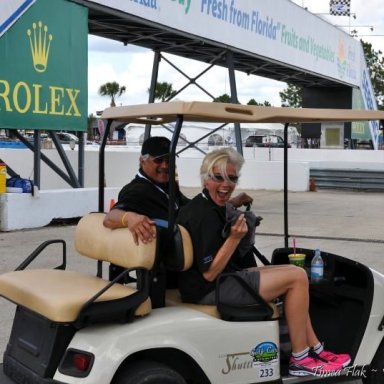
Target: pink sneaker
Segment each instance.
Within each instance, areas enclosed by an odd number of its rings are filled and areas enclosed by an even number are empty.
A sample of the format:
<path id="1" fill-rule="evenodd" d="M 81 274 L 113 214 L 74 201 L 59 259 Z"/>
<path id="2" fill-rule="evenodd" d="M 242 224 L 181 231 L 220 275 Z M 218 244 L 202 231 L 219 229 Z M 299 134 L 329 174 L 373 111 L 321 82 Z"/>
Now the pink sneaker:
<path id="1" fill-rule="evenodd" d="M 310 375 L 315 376 L 323 376 L 330 375 L 331 373 L 340 371 L 342 367 L 331 362 L 326 362 L 319 359 L 315 357 L 309 356 L 302 359 L 297 360 L 291 357 L 289 364 L 289 374 L 295 376 L 306 376 Z"/>
<path id="2" fill-rule="evenodd" d="M 324 350 L 319 354 L 317 355 L 319 359 L 325 362 L 333 363 L 333 364 L 341 366 L 343 368 L 347 367 L 350 363 L 351 359 L 350 355 L 346 354 L 335 354 L 329 351 Z"/>

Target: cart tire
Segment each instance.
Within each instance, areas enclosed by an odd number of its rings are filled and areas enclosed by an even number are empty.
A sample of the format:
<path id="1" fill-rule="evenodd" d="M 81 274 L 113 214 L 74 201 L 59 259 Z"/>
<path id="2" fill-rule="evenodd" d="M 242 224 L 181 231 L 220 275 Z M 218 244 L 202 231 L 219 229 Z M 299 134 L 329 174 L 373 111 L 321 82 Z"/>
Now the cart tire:
<path id="1" fill-rule="evenodd" d="M 384 382 L 384 340 L 383 340 L 378 349 L 373 360 L 371 365 L 370 366 L 369 372 L 367 372 L 367 376 L 363 381 L 364 384 L 383 384 Z"/>
<path id="2" fill-rule="evenodd" d="M 133 362 L 128 365 L 119 373 L 117 378 L 112 382 L 115 384 L 186 384 L 186 382 L 180 374 L 171 368 L 163 364 L 152 361 L 136 361 L 138 362 Z"/>

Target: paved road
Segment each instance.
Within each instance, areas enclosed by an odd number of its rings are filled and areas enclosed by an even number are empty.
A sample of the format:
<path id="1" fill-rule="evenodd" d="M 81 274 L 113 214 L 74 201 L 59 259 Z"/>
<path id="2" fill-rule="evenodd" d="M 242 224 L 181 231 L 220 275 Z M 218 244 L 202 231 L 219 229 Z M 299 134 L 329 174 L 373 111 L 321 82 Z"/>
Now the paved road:
<path id="1" fill-rule="evenodd" d="M 312 248 L 319 247 L 325 251 L 342 255 L 366 264 L 384 274 L 384 193 L 344 192 L 320 192 L 305 192 L 289 193 L 290 234 L 296 238 L 297 247 Z M 67 242 L 68 268 L 95 272 L 96 267 L 93 262 L 77 256 L 73 243 L 74 226 L 52 226 L 34 230 L 17 231 L 8 233 L 0 232 L 0 273 L 4 273 L 13 269 L 37 246 L 43 241 L 58 238 L 63 239 Z M 253 209 L 256 213 L 264 218 L 261 225 L 257 228 L 256 245 L 261 252 L 269 258 L 273 249 L 284 246 L 283 229 L 283 192 L 265 191 L 247 191 L 254 199 Z M 0 362 L 10 333 L 14 307 L 4 299 L 0 297 Z M 41 265 L 51 265 L 58 260 L 61 254 L 61 249 L 59 245 L 55 245 L 42 257 Z M 183 191 L 190 197 L 200 190 L 192 188 Z"/>

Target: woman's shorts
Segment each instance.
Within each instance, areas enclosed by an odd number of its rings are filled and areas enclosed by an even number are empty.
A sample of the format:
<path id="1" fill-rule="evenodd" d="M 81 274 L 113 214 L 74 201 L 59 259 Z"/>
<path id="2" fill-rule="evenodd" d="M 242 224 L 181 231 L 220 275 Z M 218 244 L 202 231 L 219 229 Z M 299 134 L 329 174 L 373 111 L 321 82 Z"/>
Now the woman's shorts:
<path id="1" fill-rule="evenodd" d="M 245 305 L 254 303 L 256 301 L 248 291 L 234 278 L 228 277 L 220 284 L 220 298 L 224 299 L 225 303 L 234 305 L 237 304 Z M 260 279 L 260 275 L 259 271 L 255 270 L 244 270 L 235 272 L 238 276 L 239 275 L 257 294 L 259 290 Z M 199 304 L 212 305 L 216 305 L 216 289 L 206 295 L 199 302 Z"/>

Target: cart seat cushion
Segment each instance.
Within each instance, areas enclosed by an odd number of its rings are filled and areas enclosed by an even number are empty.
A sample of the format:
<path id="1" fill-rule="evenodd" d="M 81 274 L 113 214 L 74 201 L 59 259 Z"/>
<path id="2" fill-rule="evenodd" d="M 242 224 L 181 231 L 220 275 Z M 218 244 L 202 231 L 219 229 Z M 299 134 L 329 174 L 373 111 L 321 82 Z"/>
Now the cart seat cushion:
<path id="1" fill-rule="evenodd" d="M 178 289 L 170 289 L 166 291 L 166 306 L 182 306 L 186 307 L 205 313 L 209 315 L 217 318 L 221 318 L 221 316 L 217 309 L 216 305 L 210 305 L 198 304 L 186 303 L 182 302 L 180 293 Z M 280 313 L 278 308 L 275 303 L 270 302 L 269 305 L 273 310 L 272 319 L 278 319 Z"/>
<path id="2" fill-rule="evenodd" d="M 127 228 L 123 228 L 111 229 L 107 228 L 102 224 L 106 213 L 91 213 L 84 216 L 79 222 L 76 227 L 75 236 L 75 248 L 82 255 L 98 260 L 106 261 L 124 268 L 144 268 L 149 270 L 153 268 L 156 254 L 156 239 L 146 244 L 140 242 L 138 246 L 134 243 L 133 236 Z"/>
<path id="3" fill-rule="evenodd" d="M 97 277 L 82 274 L 78 272 L 72 271 L 37 269 L 29 270 L 15 271 L 0 275 L 0 295 L 4 297 L 18 305 L 25 307 L 55 322 L 74 322 L 77 318 L 84 303 L 106 286 L 110 282 Z M 104 301 L 122 298 L 131 295 L 136 292 L 135 288 L 119 284 L 115 284 L 100 296 L 96 301 Z M 135 311 L 135 316 L 143 316 L 147 314 L 151 311 L 151 303 L 150 299 L 146 299 Z"/>
<path id="4" fill-rule="evenodd" d="M 198 304 L 186 303 L 182 302 L 179 290 L 177 289 L 170 289 L 166 291 L 166 306 L 182 306 L 196 310 L 217 318 L 221 318 L 220 314 L 217 309 L 218 308 L 214 305 L 208 305 Z"/>

